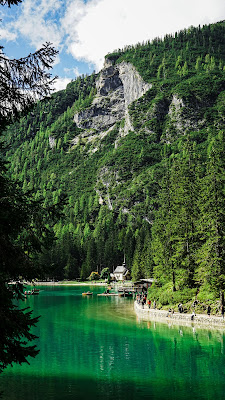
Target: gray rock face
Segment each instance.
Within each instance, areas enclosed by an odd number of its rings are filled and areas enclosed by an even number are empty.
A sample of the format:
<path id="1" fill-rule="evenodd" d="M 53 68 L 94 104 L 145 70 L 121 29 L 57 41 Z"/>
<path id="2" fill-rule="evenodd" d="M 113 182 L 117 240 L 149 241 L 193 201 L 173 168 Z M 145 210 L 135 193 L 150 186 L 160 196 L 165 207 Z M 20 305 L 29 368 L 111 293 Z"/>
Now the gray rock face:
<path id="1" fill-rule="evenodd" d="M 144 82 L 142 78 L 136 70 L 134 66 L 130 63 L 122 62 L 122 63 L 118 65 L 119 75 L 123 85 L 124 97 L 125 103 L 127 108 L 133 101 L 134 101 L 143 96 L 146 92 L 148 90 L 153 86 L 149 84 Z"/>
<path id="2" fill-rule="evenodd" d="M 151 86 L 143 81 L 143 80 L 132 64 L 124 62 L 115 66 L 108 60 L 106 60 L 104 67 L 97 82 L 96 81 L 97 94 L 91 106 L 87 109 L 76 113 L 74 117 L 74 121 L 78 127 L 84 129 L 84 132 L 73 140 L 73 144 L 76 145 L 81 138 L 85 138 L 88 143 L 101 139 L 111 130 L 112 130 L 116 123 L 124 118 L 125 122 L 123 129 L 120 129 L 119 136 L 123 136 L 127 134 L 129 130 L 132 130 L 132 125 L 129 116 L 128 106 L 144 94 Z"/>
<path id="3" fill-rule="evenodd" d="M 55 146 L 56 145 L 55 138 L 51 136 L 49 136 L 49 144 L 51 149 L 53 149 Z"/>
<path id="4" fill-rule="evenodd" d="M 119 75 L 119 71 L 112 66 L 110 66 L 102 70 L 100 77 L 96 84 L 98 94 L 103 96 L 107 96 L 110 92 L 115 90 L 120 87 L 122 83 L 120 78 Z"/>
<path id="5" fill-rule="evenodd" d="M 169 107 L 168 114 L 169 129 L 167 129 L 166 135 L 166 139 L 169 143 L 174 140 L 173 135 L 171 135 L 170 131 L 174 132 L 175 131 L 177 135 L 184 135 L 187 131 L 194 130 L 198 130 L 204 127 L 205 122 L 203 118 L 199 118 L 198 113 L 198 107 L 190 106 L 191 105 L 186 105 L 182 98 L 180 98 L 176 95 L 173 95 L 173 97 Z"/>

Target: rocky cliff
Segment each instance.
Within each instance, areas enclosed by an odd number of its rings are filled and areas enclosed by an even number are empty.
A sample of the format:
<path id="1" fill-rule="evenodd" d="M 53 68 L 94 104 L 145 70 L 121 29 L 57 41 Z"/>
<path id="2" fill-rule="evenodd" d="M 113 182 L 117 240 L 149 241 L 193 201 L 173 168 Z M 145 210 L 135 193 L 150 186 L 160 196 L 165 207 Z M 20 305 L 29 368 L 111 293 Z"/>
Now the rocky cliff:
<path id="1" fill-rule="evenodd" d="M 97 93 L 90 107 L 77 112 L 74 117 L 74 121 L 79 129 L 83 130 L 71 141 L 72 147 L 80 144 L 89 145 L 89 151 L 93 153 L 97 151 L 103 138 L 116 127 L 116 137 L 114 141 L 115 149 L 121 138 L 127 135 L 131 131 L 139 132 L 142 131 L 149 135 L 157 136 L 158 141 L 170 143 L 178 137 L 191 130 L 199 130 L 205 127 L 206 122 L 201 111 L 205 107 L 204 102 L 194 99 L 193 103 L 187 102 L 180 93 L 175 91 L 165 96 L 157 91 L 156 85 L 146 83 L 132 64 L 124 61 L 115 65 L 111 60 L 106 59 L 104 66 L 96 82 L 96 87 Z"/>
<path id="2" fill-rule="evenodd" d="M 90 107 L 75 114 L 74 119 L 77 126 L 84 131 L 72 141 L 72 145 L 77 145 L 81 139 L 85 139 L 87 143 L 96 143 L 107 135 L 107 133 L 115 127 L 116 123 L 124 119 L 123 125 L 119 131 L 119 136 L 125 136 L 129 130 L 133 130 L 132 124 L 129 114 L 129 105 L 142 96 L 153 86 L 151 84 L 145 83 L 139 74 L 131 63 L 123 62 L 121 64 L 115 65 L 110 61 L 106 59 L 104 67 L 100 74 L 99 78 L 96 83 L 97 93 Z"/>

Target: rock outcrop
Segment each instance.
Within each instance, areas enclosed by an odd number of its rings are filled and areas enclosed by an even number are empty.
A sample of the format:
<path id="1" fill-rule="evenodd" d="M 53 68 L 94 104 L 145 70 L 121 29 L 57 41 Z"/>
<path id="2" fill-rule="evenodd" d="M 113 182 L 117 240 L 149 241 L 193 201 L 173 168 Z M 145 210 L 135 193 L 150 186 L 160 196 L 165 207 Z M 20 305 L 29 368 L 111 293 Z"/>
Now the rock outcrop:
<path id="1" fill-rule="evenodd" d="M 192 107 L 190 105 L 186 105 L 183 100 L 176 95 L 173 95 L 172 101 L 169 108 L 168 116 L 170 120 L 170 128 L 173 127 L 177 133 L 177 135 L 185 134 L 185 132 L 192 129 L 197 130 L 201 129 L 204 125 L 205 121 L 198 116 L 198 106 Z"/>
<path id="2" fill-rule="evenodd" d="M 79 136 L 74 139 L 72 143 L 76 145 L 80 140 L 85 138 L 87 143 L 94 142 L 97 140 L 102 139 L 111 130 L 115 127 L 116 123 L 124 119 L 125 122 L 119 132 L 119 136 L 123 136 L 127 134 L 129 130 L 132 130 L 132 124 L 130 120 L 128 107 L 133 102 L 142 96 L 151 88 L 150 84 L 145 83 L 133 65 L 129 63 L 123 62 L 117 65 L 113 65 L 109 60 L 106 60 L 104 67 L 100 74 L 99 78 L 96 83 L 97 93 L 90 108 L 75 113 L 74 120 L 78 127 L 84 130 Z"/>
<path id="3" fill-rule="evenodd" d="M 53 136 L 49 136 L 49 145 L 52 150 L 54 148 L 56 144 L 55 138 Z"/>

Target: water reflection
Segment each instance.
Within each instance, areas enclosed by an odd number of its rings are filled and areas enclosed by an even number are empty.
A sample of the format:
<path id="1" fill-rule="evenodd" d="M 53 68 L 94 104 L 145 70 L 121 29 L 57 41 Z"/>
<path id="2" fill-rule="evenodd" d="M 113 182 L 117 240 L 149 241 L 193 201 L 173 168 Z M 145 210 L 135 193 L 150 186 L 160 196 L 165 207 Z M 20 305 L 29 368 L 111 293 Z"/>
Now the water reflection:
<path id="1" fill-rule="evenodd" d="M 41 350 L 37 358 L 31 361 L 31 366 L 9 368 L 5 374 L 3 384 L 8 400 L 25 398 L 30 392 L 35 392 L 36 399 L 57 400 L 74 398 L 79 399 L 86 398 L 89 394 L 92 398 L 107 399 L 140 399 L 150 397 L 154 399 L 199 399 L 222 398 L 225 389 L 224 372 L 225 361 L 223 348 L 224 336 L 222 331 L 201 330 L 196 328 L 164 324 L 154 321 L 139 321 L 134 313 L 132 300 L 117 297 L 107 298 L 95 296 L 101 289 L 91 288 L 94 293 L 93 297 L 82 297 L 82 288 L 57 287 L 53 288 L 43 288 L 39 296 L 30 298 L 28 302 L 35 310 L 36 315 L 42 314 L 41 322 L 35 332 L 39 337 L 38 344 Z"/>

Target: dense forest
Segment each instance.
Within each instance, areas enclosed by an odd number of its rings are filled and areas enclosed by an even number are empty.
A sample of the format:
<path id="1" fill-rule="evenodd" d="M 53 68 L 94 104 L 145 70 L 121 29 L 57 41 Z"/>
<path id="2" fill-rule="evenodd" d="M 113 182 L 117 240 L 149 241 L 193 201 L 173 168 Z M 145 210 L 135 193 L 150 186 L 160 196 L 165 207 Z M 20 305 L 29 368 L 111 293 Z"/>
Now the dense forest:
<path id="1" fill-rule="evenodd" d="M 48 277 L 58 279 L 86 279 L 92 271 L 100 271 L 107 266 L 112 271 L 125 258 L 134 280 L 146 277 L 153 277 L 157 280 L 152 289 L 155 296 L 162 305 L 179 301 L 181 292 L 183 300 L 190 301 L 197 295 L 199 300 L 214 300 L 223 295 L 225 284 L 225 133 L 225 21 L 218 23 L 197 28 L 193 27 L 170 36 L 118 50 L 105 57 L 116 66 L 124 61 L 132 64 L 143 78 L 151 87 L 141 98 L 129 105 L 129 112 L 133 128 L 125 136 L 118 135 L 125 121 L 119 121 L 114 128 L 101 138 L 95 150 L 74 121 L 74 114 L 90 107 L 96 95 L 96 84 L 100 74 L 79 77 L 70 83 L 65 90 L 55 93 L 48 99 L 39 102 L 25 116 L 7 128 L 2 139 L 10 176 L 20 187 L 24 193 L 29 193 L 37 203 L 42 201 L 46 209 L 58 203 L 64 209 L 54 226 L 55 240 L 53 246 L 34 259 L 41 271 L 49 267 Z"/>

